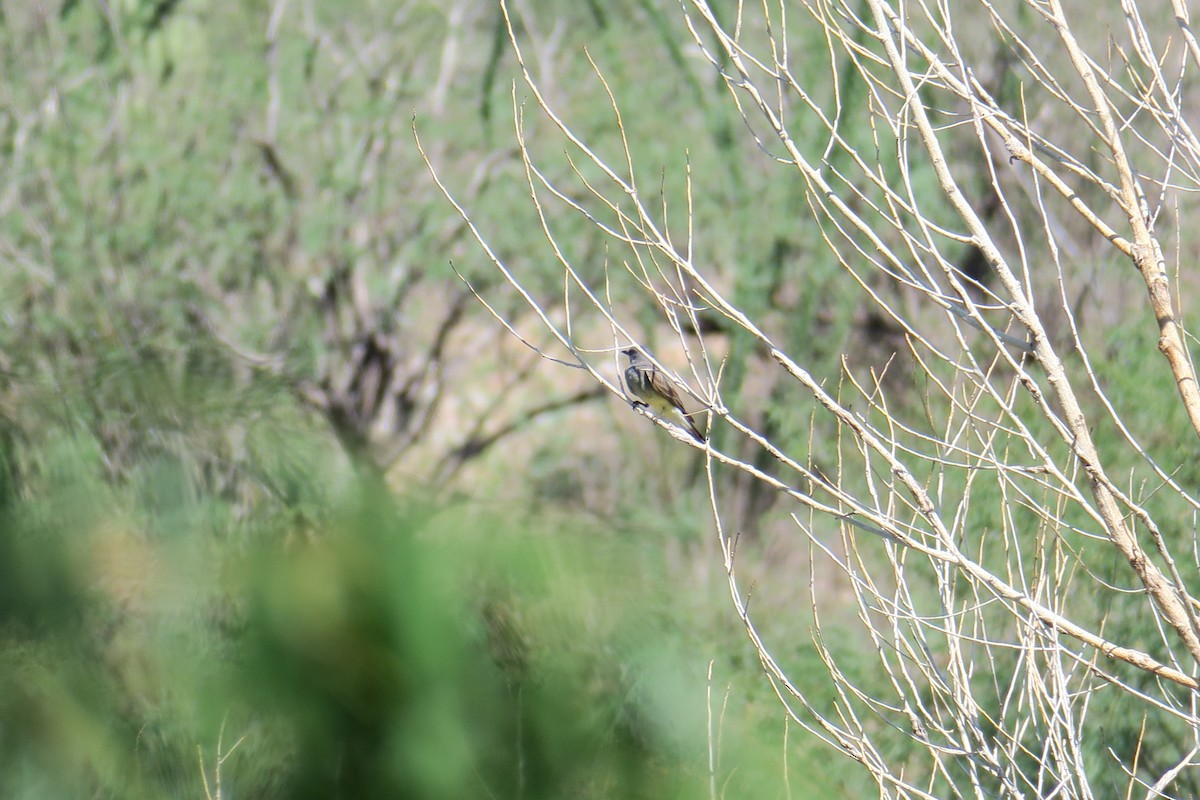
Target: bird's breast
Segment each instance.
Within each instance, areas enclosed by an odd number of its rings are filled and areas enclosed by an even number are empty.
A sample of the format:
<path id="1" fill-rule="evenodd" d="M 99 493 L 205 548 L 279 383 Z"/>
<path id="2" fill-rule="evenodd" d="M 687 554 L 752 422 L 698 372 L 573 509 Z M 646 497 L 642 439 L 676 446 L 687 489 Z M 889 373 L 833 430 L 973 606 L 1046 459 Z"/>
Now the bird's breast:
<path id="1" fill-rule="evenodd" d="M 641 370 L 635 367 L 631 366 L 625 370 L 625 381 L 631 392 L 640 397 L 644 395 L 647 389 L 647 382 L 646 377 Z"/>

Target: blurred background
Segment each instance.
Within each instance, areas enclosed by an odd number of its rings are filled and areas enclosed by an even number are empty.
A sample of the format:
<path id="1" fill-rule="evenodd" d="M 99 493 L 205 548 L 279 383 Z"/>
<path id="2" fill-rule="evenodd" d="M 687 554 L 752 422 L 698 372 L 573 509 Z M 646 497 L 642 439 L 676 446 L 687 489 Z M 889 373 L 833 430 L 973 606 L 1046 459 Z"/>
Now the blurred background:
<path id="1" fill-rule="evenodd" d="M 480 306 L 463 279 L 483 294 L 499 282 L 415 149 L 414 127 L 439 174 L 484 225 L 499 256 L 553 298 L 563 278 L 541 234 L 513 137 L 515 62 L 497 6 L 478 0 L 212 2 L 208 0 L 3 0 L 0 17 L 0 797 L 863 797 L 875 784 L 819 741 L 789 725 L 731 607 L 699 456 L 572 371 L 549 368 Z M 602 65 L 654 187 L 680 197 L 683 165 L 692 164 L 695 226 L 717 282 L 816 375 L 884 367 L 903 346 L 903 334 L 853 298 L 849 276 L 828 256 L 797 180 L 758 151 L 716 77 L 690 50 L 675 0 L 526 0 L 514 3 L 518 39 L 549 100 L 599 147 L 619 148 L 610 108 L 587 57 Z M 823 582 L 786 514 L 760 484 L 730 476 L 739 513 L 743 582 L 770 570 L 773 589 L 753 596 L 780 661 L 819 698 L 827 669 L 814 653 L 810 590 Z M 804 441 L 814 463 L 835 459 L 806 402 L 787 401 L 745 337 L 708 332 L 731 357 L 722 386 L 782 448 Z M 1128 392 L 1170 377 L 1126 353 L 1153 348 L 1153 330 L 1118 326 L 1136 297 L 1095 285 L 1078 313 L 1096 315 Z M 610 254 L 593 224 L 566 219 L 556 230 L 573 261 L 604 269 Z M 842 668 L 870 670 L 872 645 L 841 626 L 836 609 L 821 620 L 825 645 L 842 649 Z M 561 175 L 572 169 L 547 122 L 528 114 L 526 134 Z M 633 293 L 618 297 L 652 347 L 670 331 Z M 797 45 L 795 70 L 818 77 L 829 65 Z M 517 324 L 529 310 L 502 294 L 495 312 Z M 664 347 L 663 361 L 682 368 L 682 354 Z M 1091 270 L 1111 258 L 1100 241 Z"/>
<path id="2" fill-rule="evenodd" d="M 414 148 L 414 117 L 430 157 L 499 229 L 504 256 L 554 281 L 554 267 L 525 243 L 538 237 L 512 135 L 514 65 L 497 7 L 483 2 L 3 2 L 0 15 L 0 570 L 0 796 L 7 798 L 116 797 L 693 797 L 833 793 L 843 778 L 823 765 L 814 744 L 792 737 L 729 603 L 696 456 L 575 376 L 545 371 L 538 356 L 506 336 L 450 267 L 485 288 L 495 281 Z M 664 113 L 637 123 L 674 160 L 684 145 L 719 150 L 733 118 L 705 117 L 717 86 L 698 84 L 677 45 L 665 2 L 532 2 L 523 11 L 562 100 L 586 111 L 595 98 L 571 92 L 588 68 L 581 44 L 625 73 L 613 78 Z M 672 84 L 646 80 L 665 62 L 693 95 L 677 98 Z M 595 233 L 581 226 L 571 249 L 604 257 Z M 684 114 L 697 125 L 696 140 L 676 124 Z"/>

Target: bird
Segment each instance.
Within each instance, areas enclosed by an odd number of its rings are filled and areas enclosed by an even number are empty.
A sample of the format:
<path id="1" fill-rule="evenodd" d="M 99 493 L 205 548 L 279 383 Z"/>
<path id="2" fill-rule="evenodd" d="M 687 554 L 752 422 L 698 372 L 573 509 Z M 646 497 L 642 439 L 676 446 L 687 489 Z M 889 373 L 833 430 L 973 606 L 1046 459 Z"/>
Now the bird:
<path id="1" fill-rule="evenodd" d="M 620 351 L 631 360 L 624 373 L 624 379 L 629 391 L 639 402 L 634 404 L 647 407 L 659 416 L 682 426 L 699 442 L 704 443 L 706 440 L 684 408 L 682 401 L 671 379 L 654 365 L 640 349 L 631 347 Z"/>

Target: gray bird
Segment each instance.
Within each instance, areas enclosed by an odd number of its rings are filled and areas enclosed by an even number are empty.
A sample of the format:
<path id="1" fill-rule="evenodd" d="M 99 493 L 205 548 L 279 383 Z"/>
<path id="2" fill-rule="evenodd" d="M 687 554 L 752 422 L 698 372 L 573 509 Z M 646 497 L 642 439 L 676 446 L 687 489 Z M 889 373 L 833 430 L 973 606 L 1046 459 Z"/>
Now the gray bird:
<path id="1" fill-rule="evenodd" d="M 683 427 L 698 441 L 702 443 L 706 441 L 686 411 L 678 393 L 670 378 L 656 367 L 637 347 L 620 351 L 631 360 L 624 374 L 625 382 L 630 393 L 639 400 L 641 405 L 646 406 L 659 416 Z"/>

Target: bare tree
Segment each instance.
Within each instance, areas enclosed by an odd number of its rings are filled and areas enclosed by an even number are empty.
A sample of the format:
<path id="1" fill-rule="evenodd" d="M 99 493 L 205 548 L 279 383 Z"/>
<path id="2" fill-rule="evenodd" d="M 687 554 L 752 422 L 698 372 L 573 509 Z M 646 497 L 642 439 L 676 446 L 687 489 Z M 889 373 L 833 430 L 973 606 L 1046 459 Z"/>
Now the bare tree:
<path id="1" fill-rule="evenodd" d="M 472 291 L 455 280 L 443 258 L 460 248 L 466 228 L 461 222 L 428 211 L 434 193 L 419 164 L 395 134 L 413 113 L 411 93 L 429 117 L 463 123 L 463 89 L 452 91 L 481 68 L 466 54 L 498 18 L 489 10 L 464 1 L 441 7 L 411 0 L 387 11 L 391 20 L 372 30 L 324 25 L 310 2 L 295 10 L 284 0 L 274 2 L 266 33 L 269 80 L 261 135 L 254 139 L 264 176 L 275 184 L 288 209 L 287 224 L 268 256 L 272 260 L 268 314 L 241 293 L 226 293 L 201 271 L 207 309 L 194 304 L 192 310 L 204 329 L 244 362 L 282 379 L 302 402 L 324 415 L 344 450 L 359 464 L 383 475 L 429 437 L 448 391 L 447 372 L 469 372 L 478 355 L 452 342 L 471 326 Z M 437 466 L 426 473 L 435 483 L 444 484 L 465 463 L 540 415 L 599 396 L 590 388 L 528 408 L 506 408 L 484 416 L 484 426 L 462 426 L 458 439 L 434 449 Z M 302 38 L 334 74 L 308 77 L 306 99 L 291 113 L 316 117 L 319 131 L 294 147 L 280 132 L 285 119 L 279 47 L 287 22 L 293 39 Z M 458 165 L 470 197 L 486 196 L 498 173 L 514 162 L 514 148 L 507 145 L 471 151 Z M 321 208 L 333 207 L 327 221 L 337 226 L 320 264 L 300 241 L 304 224 Z M 375 112 L 347 136 L 344 118 L 335 113 L 348 83 L 362 85 Z M 416 50 L 391 29 L 420 16 L 437 36 Z M 254 330 L 263 316 L 275 323 L 255 346 L 238 339 L 237 330 Z M 351 165 L 333 194 L 324 183 L 341 161 Z M 311 339 L 319 340 L 317 359 L 296 358 L 311 348 Z M 438 143 L 442 154 L 454 151 L 456 143 L 449 136 Z M 320 155 L 304 151 L 316 141 Z"/>
<path id="2" fill-rule="evenodd" d="M 215 493 L 243 496 L 245 509 L 261 495 L 303 497 L 275 486 L 265 449 L 245 443 L 248 428 L 283 441 L 314 410 L 354 462 L 381 475 L 410 459 L 414 480 L 443 485 L 465 464 L 548 413 L 596 398 L 595 386 L 529 400 L 513 389 L 539 360 L 535 354 L 503 362 L 477 343 L 494 341 L 492 320 L 475 311 L 472 295 L 447 264 L 473 246 L 461 221 L 451 217 L 406 137 L 414 113 L 445 130 L 434 150 L 473 201 L 509 206 L 522 194 L 514 145 L 493 135 L 489 106 L 506 31 L 498 8 L 467 1 L 414 0 L 335 11 L 309 0 L 275 0 L 262 10 L 246 8 L 211 29 L 186 4 L 142 2 L 19 9 L 9 18 L 0 55 L 22 79 L 0 98 L 0 119 L 11 126 L 12 152 L 0 167 L 0 255 L 4 260 L 0 416 L 32 442 L 61 423 L 82 424 L 96 437 L 111 477 L 127 476 L 144 456 L 186 463 L 195 484 Z M 565 24 L 548 26 L 543 53 L 552 61 Z M 227 25 L 245 39 L 208 49 L 207 36 L 223 37 Z M 218 394 L 237 417 L 233 422 L 216 413 Z M 478 391 L 455 391 L 465 375 L 477 381 Z M 474 286 L 485 289 L 495 278 L 473 272 Z M 28 45 L 39 36 L 51 37 L 45 50 Z"/>
<path id="3" fill-rule="evenodd" d="M 1180 476 L 1196 451 L 1147 446 L 1145 425 L 1129 419 L 1147 399 L 1114 398 L 1103 368 L 1106 329 L 1123 318 L 1157 326 L 1160 374 L 1169 375 L 1184 437 L 1200 434 L 1200 400 L 1183 311 L 1195 238 L 1183 220 L 1195 210 L 1200 144 L 1191 123 L 1200 53 L 1183 0 L 1173 0 L 1170 20 L 1128 0 L 1117 9 L 1057 0 L 1000 3 L 776 2 L 726 4 L 681 0 L 677 9 L 698 76 L 714 75 L 745 124 L 745 141 L 801 187 L 816 230 L 868 318 L 889 331 L 895 346 L 877 370 L 847 356 L 839 375 L 814 374 L 763 314 L 752 313 L 729 292 L 730 274 L 705 256 L 714 232 L 696 229 L 689 163 L 683 193 L 646 191 L 643 164 L 601 63 L 594 66 L 621 141 L 615 153 L 584 139 L 542 90 L 550 75 L 524 55 L 528 40 L 509 3 L 501 2 L 535 113 L 555 126 L 568 149 L 569 168 L 550 170 L 528 144 L 524 105 L 515 101 L 516 137 L 543 236 L 563 275 L 557 301 L 492 248 L 486 223 L 443 187 L 496 269 L 560 346 L 561 363 L 584 370 L 615 396 L 623 391 L 595 355 L 638 341 L 636 313 L 649 305 L 673 332 L 691 367 L 673 378 L 713 419 L 713 436 L 705 445 L 672 428 L 679 445 L 702 450 L 732 601 L 790 718 L 863 765 L 886 797 L 998 797 L 1187 796 L 1200 789 L 1200 720 L 1196 700 L 1200 647 L 1196 489 Z M 811 640 L 825 664 L 834 700 L 819 704 L 807 678 L 788 672 L 749 606 L 736 544 L 752 521 L 737 517 L 726 488 L 736 472 L 768 486 L 792 503 L 796 534 L 813 549 Z M 774 399 L 812 410 L 807 445 L 783 446 L 742 397 L 731 403 L 722 385 L 733 335 L 754 342 L 748 354 L 783 382 Z M 601 272 L 571 256 L 558 239 L 562 219 L 579 215 L 608 237 L 611 249 Z M 828 617 L 857 620 L 859 646 L 875 660 L 869 681 L 847 663 L 851 650 L 828 637 Z M 1139 274 L 1150 310 L 1131 301 Z M 797 576 L 766 574 L 755 592 Z M 505 318 L 510 332 L 529 339 L 531 331 Z M 849 596 L 858 607 L 852 616 L 835 607 Z M 823 451 L 836 463 L 815 466 Z"/>

